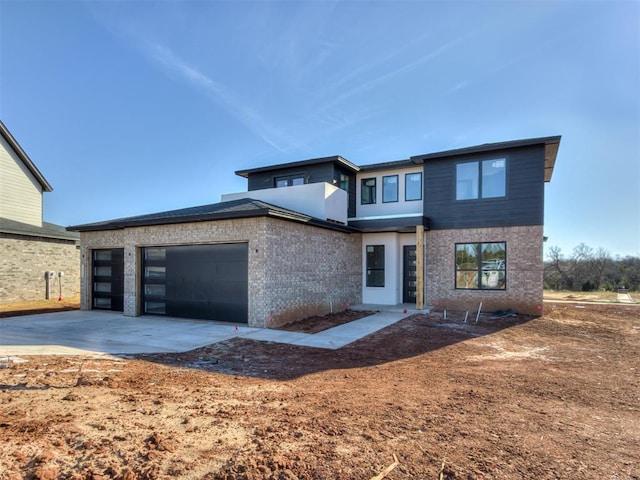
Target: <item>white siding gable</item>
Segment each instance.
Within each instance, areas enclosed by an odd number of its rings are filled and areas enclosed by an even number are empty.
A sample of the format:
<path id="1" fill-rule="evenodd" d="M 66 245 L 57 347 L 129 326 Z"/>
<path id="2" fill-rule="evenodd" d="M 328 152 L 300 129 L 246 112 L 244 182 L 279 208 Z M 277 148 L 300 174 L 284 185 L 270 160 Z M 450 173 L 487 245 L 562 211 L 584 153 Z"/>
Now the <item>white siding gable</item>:
<path id="1" fill-rule="evenodd" d="M 42 186 L 2 136 L 0 136 L 0 217 L 36 226 L 42 226 Z"/>

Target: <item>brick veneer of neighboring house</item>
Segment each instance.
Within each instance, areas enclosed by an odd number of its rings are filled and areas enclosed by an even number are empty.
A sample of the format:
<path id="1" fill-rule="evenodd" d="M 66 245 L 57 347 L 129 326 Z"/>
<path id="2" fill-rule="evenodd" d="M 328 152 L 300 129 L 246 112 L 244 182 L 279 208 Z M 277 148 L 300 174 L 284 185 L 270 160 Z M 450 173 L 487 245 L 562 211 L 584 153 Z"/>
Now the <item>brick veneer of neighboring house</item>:
<path id="1" fill-rule="evenodd" d="M 0 250 L 2 254 L 0 258 L 0 303 L 7 303 L 23 301 L 44 300 L 46 296 L 46 287 L 45 272 L 54 271 L 54 277 L 50 282 L 51 299 L 58 299 L 60 293 L 59 272 L 63 272 L 62 283 L 62 293 L 63 299 L 79 295 L 80 276 L 79 261 L 79 248 L 74 240 L 68 240 L 0 233 Z"/>
<path id="2" fill-rule="evenodd" d="M 124 247 L 125 271 L 124 314 L 132 316 L 140 314 L 141 307 L 139 247 L 248 242 L 248 295 L 249 301 L 248 324 L 257 327 L 276 326 L 308 316 L 343 309 L 347 303 L 361 303 L 362 287 L 361 236 L 267 217 L 237 219 L 126 228 L 121 230 L 89 231 L 81 233 L 82 259 L 84 271 L 91 271 L 91 249 Z M 91 309 L 91 287 L 88 276 L 82 279 L 82 310 Z"/>
<path id="3" fill-rule="evenodd" d="M 520 226 L 508 227 L 444 230 L 437 230 L 426 232 L 425 240 L 426 258 L 426 305 L 440 304 L 441 308 L 476 311 L 482 300 L 484 312 L 511 308 L 523 314 L 540 315 L 543 296 L 543 226 Z M 471 243 L 474 242 L 507 242 L 506 291 L 498 290 L 467 290 L 455 288 L 455 243 Z"/>

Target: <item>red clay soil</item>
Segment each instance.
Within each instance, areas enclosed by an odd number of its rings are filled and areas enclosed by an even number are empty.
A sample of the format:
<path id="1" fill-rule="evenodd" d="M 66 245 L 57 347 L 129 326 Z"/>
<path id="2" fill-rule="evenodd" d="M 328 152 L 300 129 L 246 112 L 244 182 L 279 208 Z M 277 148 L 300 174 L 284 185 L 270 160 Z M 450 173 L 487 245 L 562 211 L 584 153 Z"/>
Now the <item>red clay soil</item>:
<path id="1" fill-rule="evenodd" d="M 464 324 L 460 313 L 416 315 L 336 351 L 236 339 L 183 354 L 141 355 L 136 358 L 93 357 L 31 357 L 0 361 L 0 480 L 11 479 L 369 479 L 386 472 L 386 479 L 640 479 L 638 451 L 640 436 L 640 308 L 632 306 L 563 304 L 548 307 L 544 317 L 481 318 L 478 324 Z M 389 470 L 396 455 L 399 464 Z"/>

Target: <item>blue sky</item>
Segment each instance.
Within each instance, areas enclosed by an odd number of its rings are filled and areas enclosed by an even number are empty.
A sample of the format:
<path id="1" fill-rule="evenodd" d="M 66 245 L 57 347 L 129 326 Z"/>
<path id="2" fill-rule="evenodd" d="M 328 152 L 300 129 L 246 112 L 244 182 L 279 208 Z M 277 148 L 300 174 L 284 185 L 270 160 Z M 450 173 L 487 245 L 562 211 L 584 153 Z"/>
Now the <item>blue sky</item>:
<path id="1" fill-rule="evenodd" d="M 549 246 L 559 246 L 566 255 L 581 242 L 622 255 L 640 255 L 640 2 L 595 1 L 451 2 L 351 1 L 347 2 L 197 1 L 0 1 L 0 117 L 55 189 L 45 196 L 45 221 L 69 225 L 218 202 L 221 194 L 246 190 L 246 180 L 234 175 L 234 170 L 338 154 L 359 165 L 394 160 L 416 155 L 485 143 L 562 134 L 555 172 L 546 189 L 545 232 Z"/>

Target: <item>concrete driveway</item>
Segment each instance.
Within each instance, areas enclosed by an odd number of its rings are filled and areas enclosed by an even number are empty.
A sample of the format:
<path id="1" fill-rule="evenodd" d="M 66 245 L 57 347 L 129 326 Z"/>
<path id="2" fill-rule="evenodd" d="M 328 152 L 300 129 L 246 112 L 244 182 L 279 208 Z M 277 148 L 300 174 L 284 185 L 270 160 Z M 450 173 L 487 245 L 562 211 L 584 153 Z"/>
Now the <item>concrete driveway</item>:
<path id="1" fill-rule="evenodd" d="M 314 334 L 309 334 L 243 326 L 230 323 L 151 316 L 128 317 L 116 312 L 90 311 L 69 311 L 0 319 L 0 357 L 24 355 L 124 354 L 145 353 L 182 352 L 236 337 L 328 349 L 336 349 L 405 318 L 411 313 L 382 312 Z"/>

